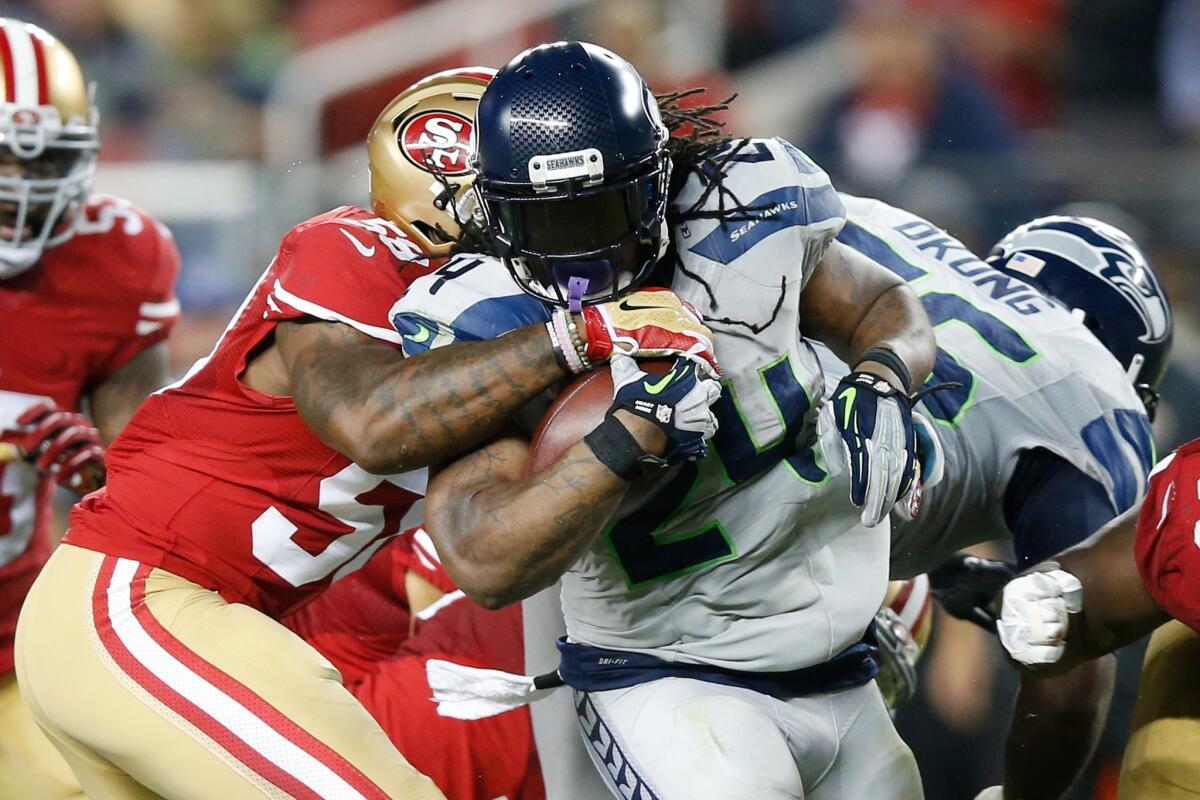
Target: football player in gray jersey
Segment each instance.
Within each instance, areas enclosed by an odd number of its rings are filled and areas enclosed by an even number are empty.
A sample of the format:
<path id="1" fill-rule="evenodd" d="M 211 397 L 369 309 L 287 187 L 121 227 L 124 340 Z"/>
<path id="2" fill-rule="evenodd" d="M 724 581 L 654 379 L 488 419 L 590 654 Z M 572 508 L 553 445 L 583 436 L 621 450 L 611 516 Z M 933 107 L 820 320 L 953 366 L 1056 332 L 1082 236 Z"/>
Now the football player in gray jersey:
<path id="1" fill-rule="evenodd" d="M 1141 252 L 1126 234 L 1095 220 L 1072 217 L 1044 217 L 1015 229 L 994 248 L 986 263 L 930 222 L 880 202 L 842 195 L 848 221 L 838 238 L 891 268 L 917 290 L 935 326 L 939 352 L 930 382 L 954 381 L 960 385 L 925 397 L 916 410 L 935 422 L 944 454 L 942 480 L 925 493 L 915 520 L 893 515 L 892 577 L 907 577 L 929 570 L 936 594 L 951 613 L 995 630 L 992 600 L 1014 570 L 1005 565 L 956 554 L 956 549 L 987 540 L 1011 539 L 1021 570 L 1081 541 L 1143 498 L 1154 452 L 1150 424 L 1171 341 L 1171 314 L 1164 292 Z M 1055 678 L 1022 678 L 1007 750 L 1005 798 L 1058 798 L 1086 764 L 1101 729 L 1113 682 L 1112 658 Z M 848 369 L 824 350 L 827 381 L 835 381 Z"/>
<path id="2" fill-rule="evenodd" d="M 488 338 L 540 318 L 562 333 L 563 359 L 574 368 L 586 366 L 587 350 L 571 335 L 569 309 L 581 309 L 590 328 L 604 323 L 587 304 L 620 296 L 631 306 L 653 303 L 653 291 L 630 292 L 651 273 L 706 316 L 724 372 L 722 393 L 712 406 L 716 432 L 687 399 L 704 377 L 682 360 L 663 376 L 648 376 L 615 355 L 613 414 L 552 467 L 526 478 L 527 439 L 513 433 L 431 476 L 425 522 L 447 569 L 465 591 L 492 605 L 518 600 L 561 576 L 567 624 L 560 673 L 575 690 L 575 704 L 591 754 L 617 796 L 629 798 L 918 798 L 922 792 L 911 754 L 897 737 L 874 682 L 869 627 L 887 588 L 888 511 L 916 473 L 908 392 L 933 366 L 934 340 L 920 303 L 901 279 L 835 239 L 845 212 L 825 173 L 793 146 L 779 139 L 728 140 L 701 120 L 698 134 L 668 140 L 657 105 L 633 68 L 608 51 L 575 42 L 527 50 L 499 72 L 479 101 L 476 182 L 493 255 L 464 254 L 415 283 L 395 307 L 394 322 L 409 353 L 473 338 Z M 820 338 L 856 367 L 823 404 L 824 379 L 807 337 Z M 630 517 L 614 516 L 631 483 L 666 483 Z M 649 152 L 619 142 L 658 131 Z"/>

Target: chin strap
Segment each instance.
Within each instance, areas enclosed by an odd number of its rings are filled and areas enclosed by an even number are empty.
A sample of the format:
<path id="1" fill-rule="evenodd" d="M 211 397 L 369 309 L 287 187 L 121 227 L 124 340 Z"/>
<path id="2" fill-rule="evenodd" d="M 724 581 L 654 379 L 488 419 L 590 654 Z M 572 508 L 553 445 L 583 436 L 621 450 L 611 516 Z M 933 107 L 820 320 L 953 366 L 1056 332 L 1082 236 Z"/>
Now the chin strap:
<path id="1" fill-rule="evenodd" d="M 582 299 L 586 292 L 589 284 L 589 279 L 578 276 L 571 276 L 568 281 L 568 308 L 571 313 L 577 314 L 582 312 Z"/>

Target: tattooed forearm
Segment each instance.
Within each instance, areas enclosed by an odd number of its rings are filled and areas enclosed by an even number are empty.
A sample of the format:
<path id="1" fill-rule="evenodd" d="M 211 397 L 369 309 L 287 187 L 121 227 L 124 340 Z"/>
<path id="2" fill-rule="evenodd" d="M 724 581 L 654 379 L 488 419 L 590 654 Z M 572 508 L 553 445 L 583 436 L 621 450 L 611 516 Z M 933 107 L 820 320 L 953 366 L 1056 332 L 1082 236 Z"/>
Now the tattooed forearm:
<path id="1" fill-rule="evenodd" d="M 610 523 L 630 485 L 599 463 L 585 443 L 575 444 L 555 465 L 534 476 L 524 476 L 528 443 L 516 437 L 499 440 L 446 467 L 432 478 L 426 500 L 426 527 L 435 542 L 449 574 L 473 599 L 488 607 L 498 607 L 528 597 L 557 580 Z"/>
<path id="2" fill-rule="evenodd" d="M 306 324 L 286 323 L 279 326 L 276 339 L 289 373 L 291 392 L 301 416 L 317 435 L 371 472 L 392 473 L 439 463 L 491 438 L 514 412 L 565 375 L 555 361 L 543 325 L 529 326 L 493 340 L 460 344 L 405 359 L 393 348 L 340 323 L 311 322 Z"/>

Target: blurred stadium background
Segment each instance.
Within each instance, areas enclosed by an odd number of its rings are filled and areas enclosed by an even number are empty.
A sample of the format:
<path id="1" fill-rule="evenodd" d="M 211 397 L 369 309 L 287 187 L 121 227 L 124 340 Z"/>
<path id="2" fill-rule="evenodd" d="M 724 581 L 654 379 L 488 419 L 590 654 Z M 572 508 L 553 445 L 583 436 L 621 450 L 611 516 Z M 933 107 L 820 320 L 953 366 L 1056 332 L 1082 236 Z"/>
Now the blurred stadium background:
<path id="1" fill-rule="evenodd" d="M 336 204 L 366 202 L 364 135 L 387 100 L 414 79 L 434 69 L 473 63 L 497 66 L 529 43 L 566 37 L 594 40 L 631 58 L 657 90 L 706 85 L 715 96 L 740 95 L 727 119 L 733 132 L 785 136 L 810 153 L 845 190 L 881 197 L 939 222 L 983 254 L 1006 229 L 1034 215 L 1066 208 L 1117 223 L 1142 244 L 1165 279 L 1177 314 L 1174 357 L 1156 430 L 1161 451 L 1200 434 L 1200 416 L 1194 413 L 1200 374 L 1195 300 L 1200 240 L 1200 0 L 252 0 L 29 0 L 0 2 L 0 13 L 41 24 L 68 43 L 98 86 L 103 148 L 97 188 L 132 199 L 172 227 L 184 258 L 180 292 L 185 317 L 170 343 L 177 371 L 206 352 L 290 225 Z M 942 619 L 925 663 L 920 700 L 900 712 L 901 729 L 918 754 L 930 798 L 959 798 L 998 780 L 1013 675 L 999 664 L 999 648 L 979 631 Z M 1099 762 L 1075 798 L 1111 797 L 1135 691 L 1140 652 L 1128 652 Z"/>

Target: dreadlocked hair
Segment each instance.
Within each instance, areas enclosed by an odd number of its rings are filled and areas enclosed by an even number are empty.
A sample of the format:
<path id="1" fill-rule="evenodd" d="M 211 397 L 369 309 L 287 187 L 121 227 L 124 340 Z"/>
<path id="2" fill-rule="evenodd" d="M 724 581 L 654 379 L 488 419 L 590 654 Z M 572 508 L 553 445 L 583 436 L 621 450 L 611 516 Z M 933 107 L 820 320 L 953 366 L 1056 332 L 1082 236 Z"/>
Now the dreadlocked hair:
<path id="1" fill-rule="evenodd" d="M 696 200 L 682 210 L 676 210 L 673 203 L 669 203 L 666 220 L 673 227 L 689 221 L 711 219 L 722 223 L 754 220 L 771 205 L 746 205 L 724 183 L 726 168 L 751 143 L 748 138 L 735 138 L 724 131 L 725 123 L 714 116 L 729 109 L 737 94 L 713 103 L 683 103 L 689 98 L 697 98 L 708 91 L 703 86 L 655 95 L 662 121 L 670 135 L 666 147 L 672 163 L 672 174 L 668 192 L 669 199 L 676 198 L 692 174 L 697 176 L 703 188 Z M 756 334 L 766 330 L 777 318 L 786 295 L 787 281 L 785 276 L 781 281 L 780 294 L 771 315 L 765 322 L 753 323 L 731 318 L 706 316 L 705 322 L 742 327 Z M 667 256 L 673 267 L 703 287 L 714 311 L 720 304 L 711 286 L 704 278 L 688 269 L 679 254 L 676 244 L 672 242 Z M 717 198 L 717 209 L 703 210 L 715 193 Z"/>

